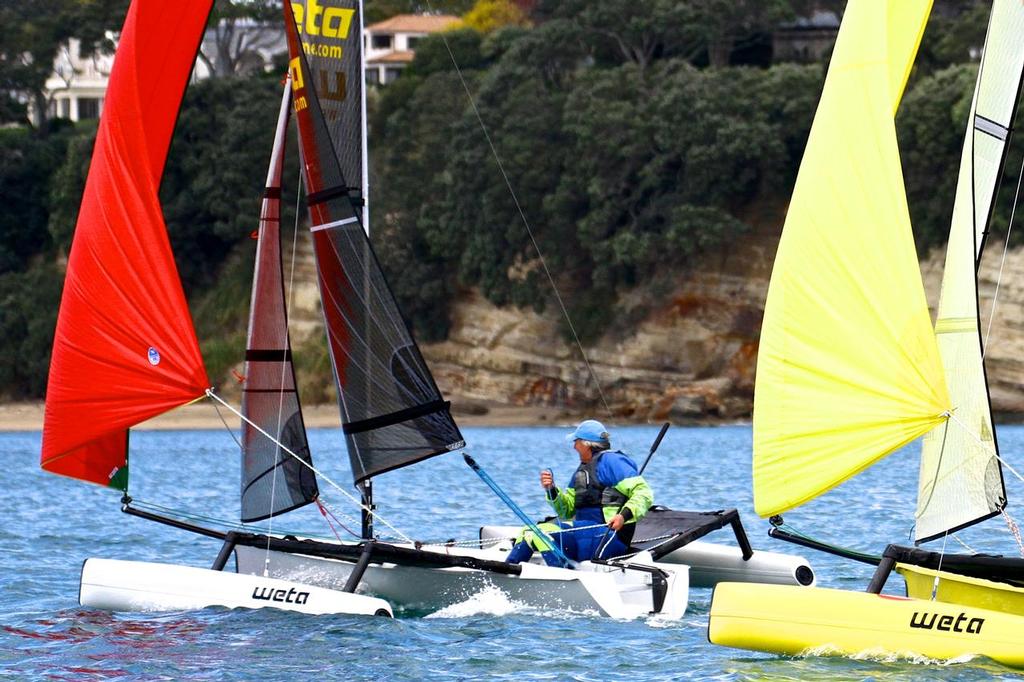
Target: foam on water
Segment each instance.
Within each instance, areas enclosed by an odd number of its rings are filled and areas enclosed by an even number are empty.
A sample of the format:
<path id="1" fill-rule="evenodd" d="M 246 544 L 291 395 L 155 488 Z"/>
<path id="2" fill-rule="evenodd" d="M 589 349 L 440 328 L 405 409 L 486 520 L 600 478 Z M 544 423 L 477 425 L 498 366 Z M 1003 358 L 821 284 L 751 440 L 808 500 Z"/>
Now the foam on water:
<path id="1" fill-rule="evenodd" d="M 512 600 L 509 595 L 496 586 L 490 585 L 472 595 L 464 601 L 448 606 L 426 616 L 428 618 L 463 618 L 480 615 L 505 616 L 516 613 L 526 613 L 530 608 L 525 604 Z"/>

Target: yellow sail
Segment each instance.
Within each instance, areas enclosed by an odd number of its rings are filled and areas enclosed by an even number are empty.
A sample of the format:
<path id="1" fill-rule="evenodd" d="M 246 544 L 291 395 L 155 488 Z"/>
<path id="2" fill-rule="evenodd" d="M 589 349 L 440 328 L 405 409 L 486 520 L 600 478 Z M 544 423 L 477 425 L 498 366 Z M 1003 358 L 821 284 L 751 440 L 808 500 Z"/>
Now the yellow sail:
<path id="1" fill-rule="evenodd" d="M 922 284 L 911 229 L 893 119 L 931 6 L 931 0 L 851 0 L 847 7 L 792 198 L 774 266 L 761 333 L 754 406 L 754 509 L 763 516 L 780 513 L 821 494 L 943 422 L 950 403 Z"/>

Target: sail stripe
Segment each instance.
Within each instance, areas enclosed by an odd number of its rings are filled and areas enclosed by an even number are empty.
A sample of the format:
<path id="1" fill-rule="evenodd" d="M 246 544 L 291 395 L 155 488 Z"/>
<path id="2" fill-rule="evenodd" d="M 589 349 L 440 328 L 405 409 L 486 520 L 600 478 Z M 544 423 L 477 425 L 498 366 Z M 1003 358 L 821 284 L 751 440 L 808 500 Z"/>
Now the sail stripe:
<path id="1" fill-rule="evenodd" d="M 317 232 L 355 223 L 359 222 L 359 218 L 356 216 L 347 218 L 320 225 L 316 225 L 310 228 L 310 232 Z"/>
<path id="2" fill-rule="evenodd" d="M 975 129 L 988 134 L 1001 141 L 1005 141 L 1011 130 L 1007 127 L 978 114 L 975 117 Z"/>

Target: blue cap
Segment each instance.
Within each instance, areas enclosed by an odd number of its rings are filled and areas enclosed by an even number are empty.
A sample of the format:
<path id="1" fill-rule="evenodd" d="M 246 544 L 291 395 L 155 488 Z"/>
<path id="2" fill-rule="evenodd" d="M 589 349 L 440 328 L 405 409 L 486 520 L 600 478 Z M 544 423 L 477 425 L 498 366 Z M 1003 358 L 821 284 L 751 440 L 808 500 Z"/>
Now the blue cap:
<path id="1" fill-rule="evenodd" d="M 610 444 L 610 435 L 603 424 L 595 420 L 585 420 L 579 424 L 573 432 L 567 435 L 566 439 L 571 441 L 582 440 L 600 443 L 606 445 Z"/>

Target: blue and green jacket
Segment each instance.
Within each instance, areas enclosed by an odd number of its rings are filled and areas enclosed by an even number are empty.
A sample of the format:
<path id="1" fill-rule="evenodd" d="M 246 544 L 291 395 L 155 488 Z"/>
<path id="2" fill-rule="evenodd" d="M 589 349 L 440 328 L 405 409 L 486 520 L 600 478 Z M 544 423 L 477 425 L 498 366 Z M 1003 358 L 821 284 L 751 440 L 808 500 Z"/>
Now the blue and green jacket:
<path id="1" fill-rule="evenodd" d="M 548 491 L 547 497 L 559 519 L 605 523 L 609 522 L 621 507 L 627 524 L 634 524 L 645 515 L 653 503 L 653 491 L 643 477 L 639 475 L 637 466 L 630 457 L 619 451 L 606 451 L 595 454 L 589 463 L 581 463 L 570 480 L 569 485 L 562 489 L 553 488 Z M 627 534 L 630 538 L 635 525 L 631 525 Z"/>

